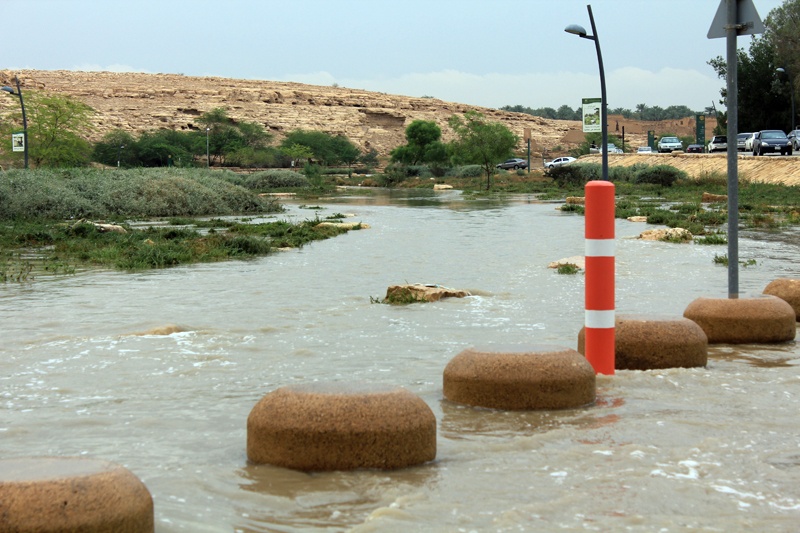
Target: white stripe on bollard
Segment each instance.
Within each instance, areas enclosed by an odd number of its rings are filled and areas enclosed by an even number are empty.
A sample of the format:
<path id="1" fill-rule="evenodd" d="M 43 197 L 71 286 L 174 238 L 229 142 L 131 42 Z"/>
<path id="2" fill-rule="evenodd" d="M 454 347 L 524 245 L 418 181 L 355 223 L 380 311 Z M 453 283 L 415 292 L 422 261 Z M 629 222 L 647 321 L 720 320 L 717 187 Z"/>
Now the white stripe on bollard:
<path id="1" fill-rule="evenodd" d="M 615 239 L 585 239 L 585 255 L 588 257 L 611 257 L 615 256 L 615 246 L 616 242 Z"/>
<path id="2" fill-rule="evenodd" d="M 589 328 L 615 328 L 615 310 L 602 311 L 590 310 L 585 310 L 585 326 Z"/>

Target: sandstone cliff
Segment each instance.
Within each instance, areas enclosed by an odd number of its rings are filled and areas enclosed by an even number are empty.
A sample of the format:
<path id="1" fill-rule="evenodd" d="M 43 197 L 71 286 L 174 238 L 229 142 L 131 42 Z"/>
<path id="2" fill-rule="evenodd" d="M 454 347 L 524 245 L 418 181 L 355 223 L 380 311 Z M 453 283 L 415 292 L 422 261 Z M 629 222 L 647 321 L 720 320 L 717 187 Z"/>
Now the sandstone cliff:
<path id="1" fill-rule="evenodd" d="M 433 98 L 417 98 L 338 87 L 315 86 L 296 83 L 158 74 L 27 70 L 15 72 L 0 69 L 0 85 L 14 85 L 14 75 L 19 77 L 23 90 L 40 90 L 68 95 L 88 104 L 96 111 L 94 121 L 95 129 L 90 140 L 95 141 L 111 130 L 122 129 L 136 135 L 148 130 L 163 128 L 178 130 L 198 129 L 197 117 L 217 107 L 225 108 L 229 116 L 235 120 L 259 122 L 279 140 L 287 133 L 296 129 L 318 130 L 345 135 L 364 150 L 374 149 L 382 156 L 404 142 L 405 127 L 416 119 L 435 121 L 442 129 L 446 142 L 453 136 L 447 125 L 448 117 L 475 109 L 494 121 L 502 122 L 520 137 L 519 154 L 526 153 L 526 143 L 522 141 L 526 128 L 530 129 L 532 158 L 555 153 L 559 155 L 583 140 L 579 122 L 550 120 L 523 114 L 448 102 Z M 629 126 L 631 145 L 641 144 L 648 125 Z M 0 98 L 0 110 L 9 110 L 15 106 L 14 98 Z M 610 120 L 611 133 L 617 123 Z"/>

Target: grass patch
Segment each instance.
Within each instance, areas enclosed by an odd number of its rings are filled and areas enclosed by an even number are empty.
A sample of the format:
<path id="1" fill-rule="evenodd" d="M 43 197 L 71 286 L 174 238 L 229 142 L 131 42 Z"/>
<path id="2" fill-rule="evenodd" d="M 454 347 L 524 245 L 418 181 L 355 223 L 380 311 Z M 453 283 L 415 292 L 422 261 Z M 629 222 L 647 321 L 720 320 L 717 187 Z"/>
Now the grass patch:
<path id="1" fill-rule="evenodd" d="M 727 236 L 723 233 L 712 233 L 697 238 L 693 241 L 697 244 L 704 245 L 725 245 L 728 243 Z"/>
<path id="2" fill-rule="evenodd" d="M 557 268 L 557 273 L 564 275 L 574 275 L 580 272 L 580 268 L 576 265 L 571 263 L 562 263 Z"/>
<path id="3" fill-rule="evenodd" d="M 712 259 L 713 263 L 728 266 L 729 260 L 727 254 L 720 255 L 716 254 Z M 742 267 L 746 267 L 758 265 L 756 259 L 749 259 L 747 260 L 740 260 L 739 263 Z"/>
<path id="4" fill-rule="evenodd" d="M 68 223 L 43 223 L 25 222 L 0 225 L 0 246 L 6 251 L 0 263 L 0 281 L 30 281 L 32 273 L 67 274 L 74 273 L 77 267 L 99 267 L 130 271 L 138 271 L 204 262 L 248 259 L 266 255 L 278 248 L 298 248 L 313 241 L 327 239 L 347 232 L 348 228 L 319 226 L 317 219 L 295 224 L 283 221 L 255 224 L 233 223 L 224 231 L 211 230 L 205 235 L 190 227 L 151 227 L 138 231 L 125 224 L 126 233 L 104 232 L 90 222 Z"/>

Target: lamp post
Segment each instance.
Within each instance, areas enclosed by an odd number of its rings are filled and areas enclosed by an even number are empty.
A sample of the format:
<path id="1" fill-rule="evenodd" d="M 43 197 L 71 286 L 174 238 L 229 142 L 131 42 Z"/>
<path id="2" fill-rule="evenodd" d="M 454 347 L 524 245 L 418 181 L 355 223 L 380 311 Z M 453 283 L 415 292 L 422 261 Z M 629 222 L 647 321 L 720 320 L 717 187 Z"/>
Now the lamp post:
<path id="1" fill-rule="evenodd" d="M 791 109 L 790 132 L 795 130 L 795 111 L 794 88 L 794 81 L 788 69 L 788 68 L 782 67 L 776 68 L 776 72 L 785 73 L 789 81 L 790 88 L 791 104 Z"/>
<path id="2" fill-rule="evenodd" d="M 582 26 L 574 24 L 570 25 L 565 28 L 565 32 L 577 35 L 582 38 L 593 40 L 595 44 L 598 62 L 601 88 L 601 125 L 602 139 L 601 143 L 602 153 L 602 179 L 608 181 L 608 138 L 607 115 L 607 100 L 605 78 L 602 56 L 599 40 L 592 12 L 591 5 L 587 5 L 587 7 L 593 35 L 588 35 L 586 31 Z"/>
<path id="3" fill-rule="evenodd" d="M 210 162 L 209 141 L 209 135 L 210 129 L 208 126 L 206 129 L 207 144 L 206 149 L 207 147 L 207 168 L 210 168 Z"/>
<path id="4" fill-rule="evenodd" d="M 121 151 L 126 146 L 124 144 L 120 144 L 118 148 L 117 166 L 118 168 L 120 167 Z"/>
<path id="5" fill-rule="evenodd" d="M 21 108 L 23 123 L 24 158 L 24 168 L 29 169 L 28 158 L 28 146 L 27 123 L 25 108 L 22 94 L 18 77 L 15 76 L 16 86 L 17 87 L 16 91 L 12 88 L 8 86 L 3 86 L 0 90 L 7 92 L 13 95 L 17 95 L 19 99 Z"/>

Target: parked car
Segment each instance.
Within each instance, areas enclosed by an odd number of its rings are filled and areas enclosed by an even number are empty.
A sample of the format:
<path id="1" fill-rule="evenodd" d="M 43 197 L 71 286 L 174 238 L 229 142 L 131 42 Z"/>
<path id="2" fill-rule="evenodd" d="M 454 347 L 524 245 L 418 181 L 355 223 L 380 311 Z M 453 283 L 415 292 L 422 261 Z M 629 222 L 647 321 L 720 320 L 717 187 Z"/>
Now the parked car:
<path id="1" fill-rule="evenodd" d="M 649 146 L 641 146 L 637 148 L 637 154 L 645 154 L 645 155 L 654 153 L 653 149 Z"/>
<path id="2" fill-rule="evenodd" d="M 763 130 L 756 133 L 753 140 L 753 155 L 755 156 L 779 152 L 783 155 L 792 155 L 792 146 L 790 141 L 784 132 L 780 130 Z"/>
<path id="3" fill-rule="evenodd" d="M 793 150 L 800 150 L 800 130 L 793 130 L 786 136 L 790 141 L 792 145 Z"/>
<path id="4" fill-rule="evenodd" d="M 712 153 L 716 151 L 727 151 L 727 136 L 721 135 L 717 135 L 712 137 L 712 138 L 708 145 L 708 152 Z"/>
<path id="5" fill-rule="evenodd" d="M 753 134 L 749 132 L 744 133 L 739 133 L 737 136 L 737 151 L 747 151 L 746 144 L 747 138 L 752 136 Z"/>
<path id="6" fill-rule="evenodd" d="M 608 153 L 622 153 L 624 152 L 613 143 L 608 143 Z M 602 153 L 602 149 L 593 144 L 590 146 L 589 153 L 591 154 L 598 153 Z"/>
<path id="7" fill-rule="evenodd" d="M 753 150 L 753 141 L 755 136 L 755 132 L 754 132 L 749 134 L 749 135 L 745 140 L 745 152 L 752 152 Z"/>
<path id="8" fill-rule="evenodd" d="M 528 164 L 526 160 L 518 158 L 513 158 L 505 161 L 501 163 L 496 165 L 497 168 L 502 169 L 524 169 L 528 167 Z"/>
<path id="9" fill-rule="evenodd" d="M 683 150 L 683 146 L 681 141 L 677 137 L 672 136 L 668 137 L 663 137 L 659 140 L 658 145 L 658 149 L 659 153 L 669 153 L 676 150 Z"/>
<path id="10" fill-rule="evenodd" d="M 690 144 L 686 149 L 687 154 L 688 153 L 703 153 L 704 151 L 704 146 L 700 144 Z"/>
<path id="11" fill-rule="evenodd" d="M 552 161 L 548 161 L 544 163 L 545 168 L 550 169 L 559 166 L 565 165 L 576 161 L 576 158 L 572 157 L 568 157 L 564 156 L 566 157 L 561 157 L 553 159 Z"/>

